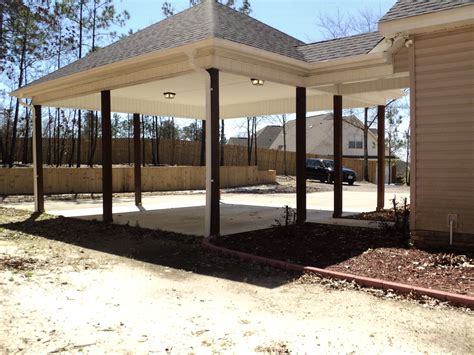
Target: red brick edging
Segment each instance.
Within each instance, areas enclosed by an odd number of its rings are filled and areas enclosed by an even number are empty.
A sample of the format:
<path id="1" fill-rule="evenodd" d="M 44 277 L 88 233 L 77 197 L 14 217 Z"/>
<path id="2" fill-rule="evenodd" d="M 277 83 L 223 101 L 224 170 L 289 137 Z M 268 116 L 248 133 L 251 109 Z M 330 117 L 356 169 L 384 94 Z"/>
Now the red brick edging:
<path id="1" fill-rule="evenodd" d="M 377 279 L 348 274 L 314 267 L 305 266 L 246 253 L 213 245 L 210 238 L 204 238 L 202 242 L 203 247 L 207 249 L 238 257 L 245 260 L 250 260 L 266 264 L 273 267 L 291 271 L 306 272 L 317 274 L 326 277 L 354 282 L 362 286 L 383 289 L 391 289 L 404 294 L 412 292 L 419 296 L 428 296 L 443 301 L 447 301 L 453 304 L 464 306 L 474 309 L 474 297 L 432 289 L 430 289 Z"/>

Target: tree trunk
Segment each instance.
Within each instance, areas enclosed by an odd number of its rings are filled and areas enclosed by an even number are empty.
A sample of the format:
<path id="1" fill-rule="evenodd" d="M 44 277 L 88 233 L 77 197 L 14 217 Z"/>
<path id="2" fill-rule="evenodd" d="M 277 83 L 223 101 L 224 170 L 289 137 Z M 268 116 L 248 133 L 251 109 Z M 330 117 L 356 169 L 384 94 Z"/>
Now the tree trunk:
<path id="1" fill-rule="evenodd" d="M 410 132 L 411 131 L 407 130 L 406 135 L 406 156 L 405 175 L 405 182 L 408 186 L 410 185 L 409 170 L 410 151 Z"/>
<path id="2" fill-rule="evenodd" d="M 175 165 L 175 142 L 176 139 L 175 134 L 175 125 L 174 116 L 171 121 L 171 132 L 172 138 L 171 136 L 172 141 L 172 145 L 171 160 L 171 165 Z"/>
<path id="3" fill-rule="evenodd" d="M 152 125 L 151 130 L 152 132 L 151 136 L 152 160 L 152 164 L 156 166 L 157 165 L 156 160 L 155 141 L 155 135 L 154 133 L 156 129 L 155 128 L 155 118 L 156 117 L 152 116 Z"/>
<path id="4" fill-rule="evenodd" d="M 21 88 L 23 83 L 24 65 L 26 58 L 26 54 L 28 35 L 27 37 L 28 32 L 29 20 L 30 12 L 28 8 L 27 15 L 25 20 L 25 24 L 22 41 L 22 48 L 21 52 L 19 68 L 20 70 L 18 83 L 18 87 Z M 15 112 L 12 129 L 12 138 L 10 152 L 9 163 L 8 161 L 10 167 L 13 166 L 15 155 L 17 135 L 17 129 L 19 113 L 19 99 L 16 99 Z"/>
<path id="5" fill-rule="evenodd" d="M 204 166 L 205 164 L 205 147 L 206 129 L 206 121 L 203 120 L 202 123 L 201 136 L 201 140 L 200 159 L 200 166 Z"/>
<path id="6" fill-rule="evenodd" d="M 76 167 L 80 169 L 82 157 L 82 117 L 81 110 L 78 110 L 78 116 L 77 125 L 78 129 L 77 140 L 77 150 Z M 80 0 L 80 8 L 79 29 L 79 33 L 78 54 L 78 59 L 82 58 L 83 26 L 83 0 Z"/>
<path id="7" fill-rule="evenodd" d="M 71 151 L 68 163 L 68 167 L 71 168 L 73 164 L 74 155 L 75 151 L 75 134 L 76 114 L 76 110 L 74 110 L 72 123 L 71 128 Z"/>
<path id="8" fill-rule="evenodd" d="M 225 129 L 224 120 L 221 120 L 221 133 L 220 152 L 220 166 L 224 166 L 225 162 L 224 157 L 224 149 Z"/>
<path id="9" fill-rule="evenodd" d="M 252 152 L 252 145 L 253 143 L 252 134 L 253 128 L 251 131 L 251 120 L 253 120 L 249 117 L 247 117 L 247 150 L 248 166 L 251 166 Z"/>
<path id="10" fill-rule="evenodd" d="M 160 123 L 160 127 L 158 127 L 158 118 L 159 117 L 155 116 L 156 122 L 155 128 L 156 127 L 154 134 L 155 134 L 156 146 L 156 164 L 159 165 L 160 163 L 160 151 L 159 153 L 161 134 L 161 120 Z"/>
<path id="11" fill-rule="evenodd" d="M 131 125 L 131 119 L 129 113 L 127 116 L 127 139 L 128 157 L 128 165 L 131 165 Z"/>
<path id="12" fill-rule="evenodd" d="M 145 117 L 146 116 L 142 115 L 142 131 L 141 129 L 142 135 L 142 164 L 144 168 L 146 165 L 145 159 L 146 157 L 146 151 L 145 132 Z"/>
<path id="13" fill-rule="evenodd" d="M 52 138 L 52 118 L 49 106 L 48 108 L 48 139 L 47 158 L 47 164 L 50 165 L 52 164 L 52 144 L 51 146 Z"/>
<path id="14" fill-rule="evenodd" d="M 59 167 L 60 163 L 60 125 L 61 127 L 60 120 L 60 108 L 56 109 L 56 123 L 56 147 L 55 154 L 56 162 L 56 166 Z"/>
<path id="15" fill-rule="evenodd" d="M 23 144 L 22 163 L 24 164 L 28 164 L 28 160 L 29 142 L 29 111 L 30 110 L 26 109 L 25 116 L 25 128 L 23 140 Z"/>
<path id="16" fill-rule="evenodd" d="M 253 121 L 254 121 L 253 125 L 254 131 L 253 135 L 254 137 L 254 143 L 255 149 L 254 153 L 255 165 L 258 166 L 258 157 L 257 134 L 257 118 L 255 117 L 253 117 Z"/>
<path id="17" fill-rule="evenodd" d="M 288 176 L 287 165 L 287 150 L 286 131 L 286 115 L 283 115 L 282 117 L 283 129 L 283 139 L 284 157 L 284 175 L 287 176 Z M 275 165 L 275 171 L 277 167 Z"/>
<path id="18" fill-rule="evenodd" d="M 368 149 L 368 133 L 369 129 L 368 122 L 368 107 L 367 107 L 363 110 L 365 111 L 364 120 L 364 171 L 364 179 L 365 181 L 369 181 L 369 170 Z"/>

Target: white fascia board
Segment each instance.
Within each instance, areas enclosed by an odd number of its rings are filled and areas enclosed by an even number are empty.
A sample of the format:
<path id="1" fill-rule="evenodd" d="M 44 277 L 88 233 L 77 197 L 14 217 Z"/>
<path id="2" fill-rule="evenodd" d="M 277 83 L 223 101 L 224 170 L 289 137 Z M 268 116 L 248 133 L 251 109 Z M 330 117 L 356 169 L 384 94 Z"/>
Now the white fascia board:
<path id="1" fill-rule="evenodd" d="M 379 31 L 384 37 L 393 38 L 402 35 L 416 34 L 455 28 L 462 26 L 470 25 L 474 24 L 474 4 L 472 5 L 464 6 L 449 10 L 439 11 L 422 15 L 393 20 L 379 23 Z"/>

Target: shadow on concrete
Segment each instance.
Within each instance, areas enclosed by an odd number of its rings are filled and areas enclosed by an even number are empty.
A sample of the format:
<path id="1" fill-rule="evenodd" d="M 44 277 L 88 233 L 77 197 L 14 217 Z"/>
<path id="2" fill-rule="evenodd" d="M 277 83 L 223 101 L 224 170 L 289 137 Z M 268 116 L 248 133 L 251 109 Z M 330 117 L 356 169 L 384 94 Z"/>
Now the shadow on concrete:
<path id="1" fill-rule="evenodd" d="M 298 273 L 282 271 L 246 261 L 210 252 L 201 247 L 201 237 L 186 235 L 170 232 L 141 228 L 128 225 L 106 224 L 102 222 L 61 217 L 39 218 L 37 214 L 32 214 L 29 218 L 18 222 L 0 224 L 0 227 L 8 230 L 21 232 L 94 250 L 133 259 L 152 264 L 190 271 L 194 273 L 215 277 L 223 278 L 239 282 L 244 282 L 267 288 L 275 288 L 289 282 L 296 277 Z"/>

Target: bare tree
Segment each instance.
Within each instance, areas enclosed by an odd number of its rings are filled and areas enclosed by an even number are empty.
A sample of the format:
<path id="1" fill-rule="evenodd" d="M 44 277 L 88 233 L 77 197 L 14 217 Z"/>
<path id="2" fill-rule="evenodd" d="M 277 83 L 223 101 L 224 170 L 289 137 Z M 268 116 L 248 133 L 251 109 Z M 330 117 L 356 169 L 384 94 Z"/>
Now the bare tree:
<path id="1" fill-rule="evenodd" d="M 361 10 L 355 15 L 349 15 L 337 9 L 336 13 L 332 16 L 320 13 L 318 18 L 317 25 L 321 30 L 323 37 L 327 40 L 349 36 L 373 31 L 377 30 L 378 21 L 382 14 L 379 10 L 378 12 L 372 8 L 366 8 Z"/>

